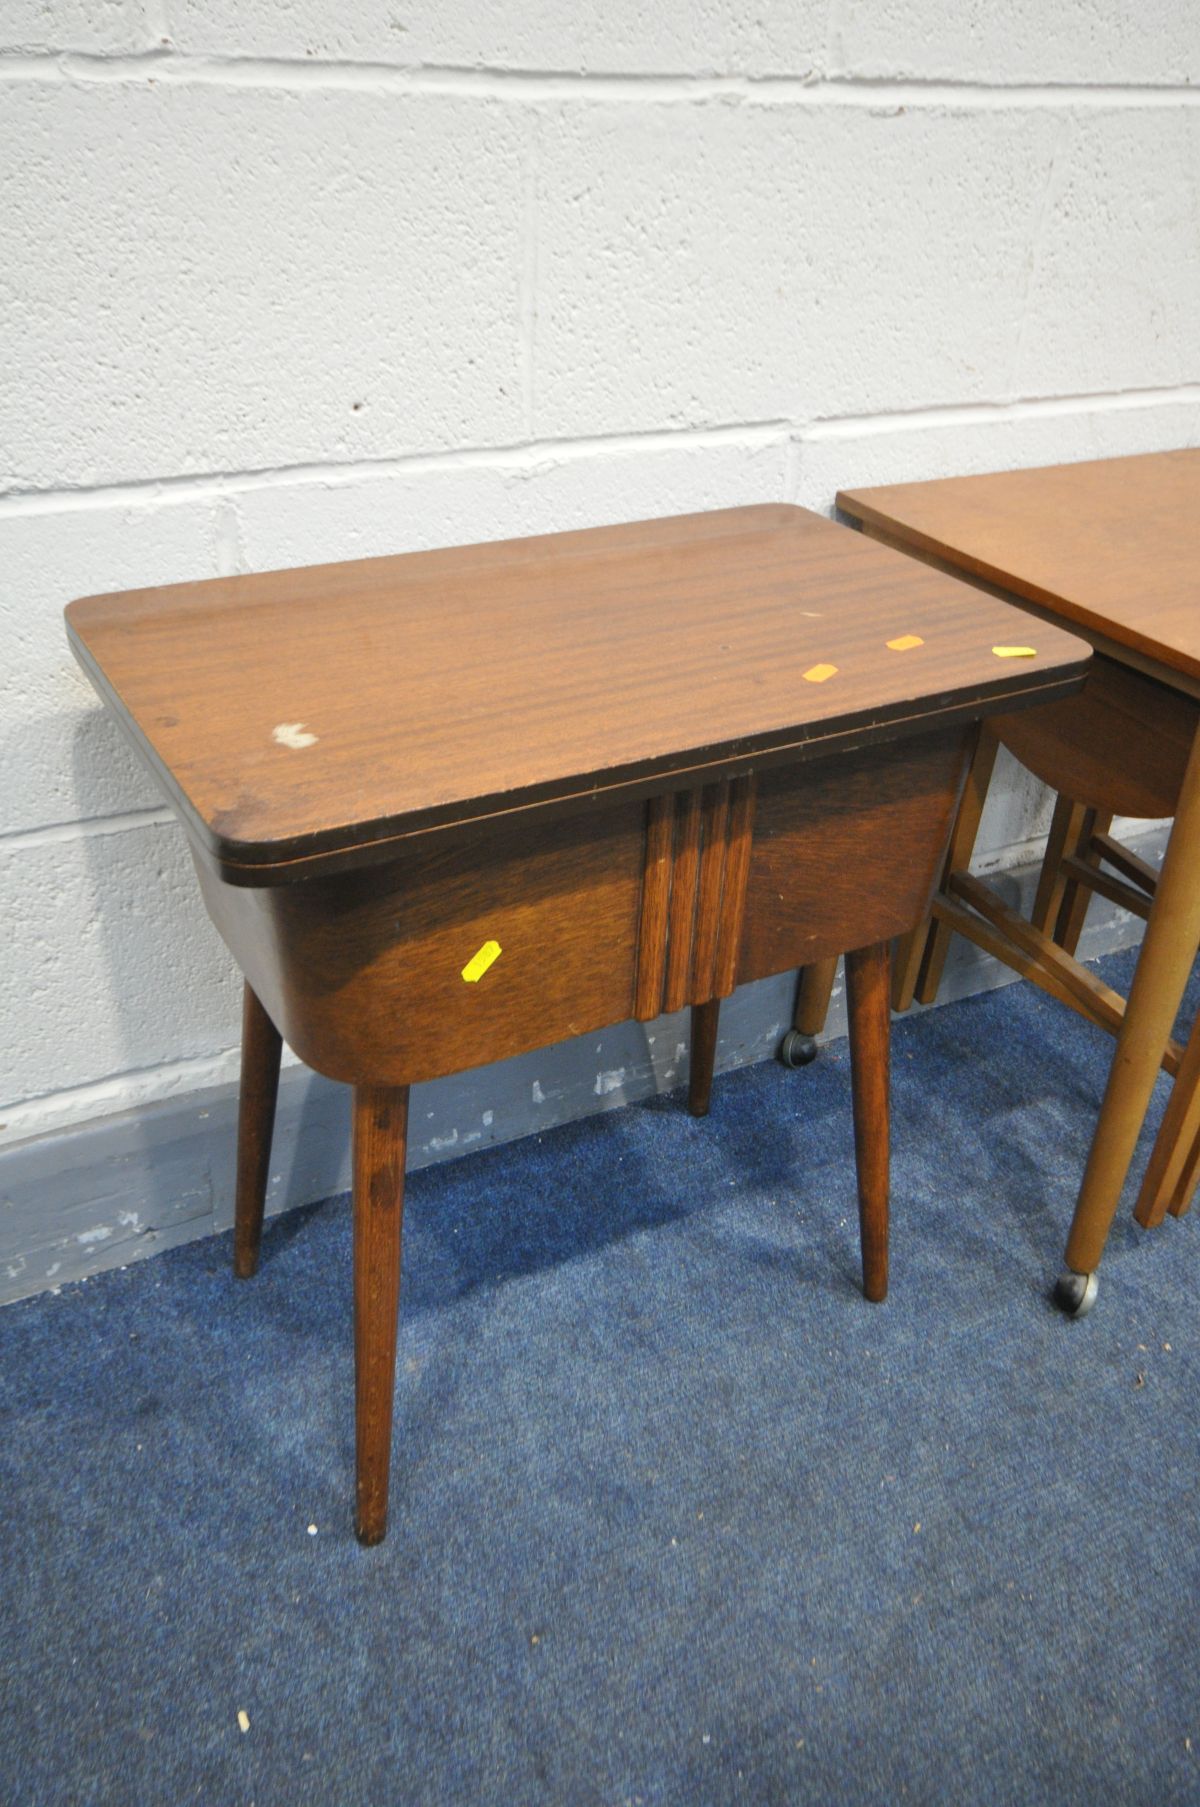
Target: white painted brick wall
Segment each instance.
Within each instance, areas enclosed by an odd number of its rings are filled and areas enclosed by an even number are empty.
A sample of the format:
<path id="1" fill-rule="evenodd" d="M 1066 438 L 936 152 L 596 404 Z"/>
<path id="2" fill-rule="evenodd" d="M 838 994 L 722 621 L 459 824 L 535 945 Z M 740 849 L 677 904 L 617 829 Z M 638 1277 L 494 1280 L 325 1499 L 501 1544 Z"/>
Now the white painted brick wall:
<path id="1" fill-rule="evenodd" d="M 834 0 L 834 44 L 845 65 L 862 77 L 973 81 L 982 83 L 1143 84 L 1184 85 L 1200 76 L 1200 27 L 1194 7 L 1185 0 L 1003 0 L 997 5 L 986 0 Z"/>
<path id="2" fill-rule="evenodd" d="M 12 87 L 0 112 L 0 161 L 11 170 L 0 220 L 0 268 L 26 269 L 31 243 L 45 248 L 34 270 L 0 299 L 0 337 L 25 380 L 4 386 L 0 432 L 9 479 L 24 488 L 109 484 L 202 472 L 373 458 L 417 449 L 508 442 L 521 435 L 520 319 L 523 118 L 512 109 L 459 97 L 149 85 L 144 81 L 117 84 L 25 83 Z"/>
<path id="3" fill-rule="evenodd" d="M 237 0 L 180 0 L 171 8 L 174 41 L 189 52 L 273 58 L 361 59 L 373 63 L 465 69 L 488 67 L 509 71 L 574 71 L 639 76 L 672 73 L 792 74 L 817 68 L 825 36 L 828 0 L 770 0 L 752 5 L 743 0 L 582 0 L 570 5 L 558 0 L 417 0 L 397 5 L 394 0 L 360 0 L 346 8 L 325 0 L 280 0 L 248 9 Z"/>
<path id="4" fill-rule="evenodd" d="M 42 53 L 68 49 L 102 56 L 148 50 L 155 42 L 145 6 L 133 0 L 5 0 L 0 10 L 0 50 Z"/>
<path id="5" fill-rule="evenodd" d="M 786 496 L 827 511 L 839 486 L 1200 443 L 1200 19 L 1177 0 L 768 0 L 595 0 L 573 8 L 547 0 L 263 0 L 2 0 L 0 11 L 0 737 L 4 806 L 0 814 L 0 1140 L 231 1076 L 237 1029 L 237 978 L 199 906 L 182 838 L 68 658 L 60 610 L 76 594 Z M 1010 768 L 985 821 L 984 858 L 1001 866 L 1027 857 L 1045 826 L 1046 798 Z"/>

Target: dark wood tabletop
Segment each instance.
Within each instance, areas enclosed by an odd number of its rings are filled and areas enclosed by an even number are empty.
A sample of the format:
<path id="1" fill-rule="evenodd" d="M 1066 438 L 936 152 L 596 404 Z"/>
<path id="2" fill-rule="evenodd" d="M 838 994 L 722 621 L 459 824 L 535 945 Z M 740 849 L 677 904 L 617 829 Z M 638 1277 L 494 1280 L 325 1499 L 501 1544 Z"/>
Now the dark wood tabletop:
<path id="1" fill-rule="evenodd" d="M 402 834 L 682 774 L 727 770 L 735 759 L 894 737 L 929 722 L 1072 691 L 1090 653 L 1082 642 L 1003 603 L 795 506 L 765 505 L 516 541 L 223 579 L 77 600 L 66 611 L 75 653 L 178 805 L 195 840 L 222 867 L 276 883 L 348 848 L 373 852 Z"/>
<path id="2" fill-rule="evenodd" d="M 991 582 L 1192 681 L 1200 683 L 1200 449 L 1185 450 L 846 491 L 837 498 L 841 511 L 891 539 Z"/>

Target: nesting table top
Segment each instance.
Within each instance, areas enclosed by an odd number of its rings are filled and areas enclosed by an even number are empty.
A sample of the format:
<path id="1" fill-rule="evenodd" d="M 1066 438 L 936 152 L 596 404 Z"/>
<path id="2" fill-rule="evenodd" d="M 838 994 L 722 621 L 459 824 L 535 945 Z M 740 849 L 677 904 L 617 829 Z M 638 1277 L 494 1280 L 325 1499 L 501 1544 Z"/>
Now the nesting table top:
<path id="1" fill-rule="evenodd" d="M 844 491 L 837 504 L 849 516 L 905 546 L 984 579 L 1194 682 L 1200 682 L 1200 449 L 1186 450 Z"/>

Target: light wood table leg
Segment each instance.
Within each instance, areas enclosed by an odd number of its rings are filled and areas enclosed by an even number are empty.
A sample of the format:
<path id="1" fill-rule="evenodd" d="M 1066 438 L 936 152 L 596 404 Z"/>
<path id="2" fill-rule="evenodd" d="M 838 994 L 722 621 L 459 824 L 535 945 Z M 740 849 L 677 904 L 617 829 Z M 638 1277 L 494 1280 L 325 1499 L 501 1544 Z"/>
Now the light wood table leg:
<path id="1" fill-rule="evenodd" d="M 1169 1202 L 1169 1209 L 1172 1215 L 1183 1217 L 1191 1207 L 1200 1177 L 1200 1133 L 1198 1133 L 1186 1157 L 1176 1186 Z"/>
<path id="2" fill-rule="evenodd" d="M 1200 935 L 1200 732 L 1196 733 L 1179 795 L 1176 815 L 1118 1041 L 1066 1249 L 1065 1264 L 1074 1276 L 1090 1275 L 1098 1265 L 1125 1180 L 1161 1061 L 1185 988 Z M 1072 1303 L 1069 1286 L 1060 1286 L 1060 1297 Z"/>
<path id="3" fill-rule="evenodd" d="M 1196 1150 L 1200 1133 L 1200 1017 L 1194 1024 L 1145 1175 L 1135 1210 L 1136 1220 L 1147 1229 L 1159 1225 L 1169 1209 L 1177 1216 L 1186 1211 L 1195 1181 Z"/>
<path id="4" fill-rule="evenodd" d="M 240 1278 L 249 1278 L 256 1272 L 259 1258 L 282 1049 L 281 1037 L 249 983 L 244 985 L 241 1066 L 238 1124 L 234 1243 L 234 1274 Z"/>
<path id="5" fill-rule="evenodd" d="M 719 1026 L 720 999 L 713 999 L 691 1008 L 691 1022 L 689 1070 L 688 1109 L 693 1116 L 704 1117 L 709 1110 Z"/>
<path id="6" fill-rule="evenodd" d="M 886 1298 L 888 1283 L 890 980 L 890 943 L 882 942 L 856 950 L 846 955 L 852 1085 L 864 1293 L 868 1300 L 879 1303 Z"/>
<path id="7" fill-rule="evenodd" d="M 1084 821 L 1087 811 L 1086 806 L 1060 793 L 1056 800 L 1031 918 L 1032 925 L 1053 939 L 1059 917 L 1067 881 L 1062 865 L 1063 858 L 1079 850 Z"/>
<path id="8" fill-rule="evenodd" d="M 921 1004 L 930 1004 L 936 998 L 953 931 L 944 923 L 930 918 L 901 940 L 897 955 L 893 1005 L 899 1012 L 908 1009 L 915 995 Z M 986 722 L 981 727 L 947 848 L 939 888 L 943 890 L 950 873 L 969 868 L 999 748 L 995 733 Z"/>
<path id="9" fill-rule="evenodd" d="M 1075 955 L 1093 894 L 1084 883 L 1068 875 L 1064 885 L 1057 926 L 1051 931 L 1059 945 L 1067 952 Z M 1084 812 L 1077 845 L 1073 850 L 1078 858 L 1087 866 L 1098 867 L 1099 862 L 1092 851 L 1093 836 L 1107 833 L 1112 821 L 1111 814 L 1089 809 Z"/>
<path id="10" fill-rule="evenodd" d="M 354 1256 L 357 1495 L 356 1533 L 360 1542 L 369 1546 L 380 1542 L 386 1533 L 401 1260 L 401 1242 L 409 1087 L 355 1087 L 353 1108 Z"/>

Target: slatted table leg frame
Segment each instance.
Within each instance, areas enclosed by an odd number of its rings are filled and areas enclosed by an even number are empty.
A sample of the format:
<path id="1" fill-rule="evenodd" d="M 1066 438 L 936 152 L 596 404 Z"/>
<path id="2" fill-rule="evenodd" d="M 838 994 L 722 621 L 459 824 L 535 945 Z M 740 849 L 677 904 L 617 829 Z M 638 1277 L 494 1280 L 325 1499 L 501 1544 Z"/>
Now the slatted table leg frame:
<path id="1" fill-rule="evenodd" d="M 1074 955 L 1077 949 L 1093 892 L 1103 881 L 1099 874 L 1099 860 L 1093 848 L 1094 837 L 1107 834 L 1112 818 L 1111 813 L 1090 809 L 1084 809 L 1076 847 L 1064 850 L 1065 879 L 1057 922 L 1050 932 L 1065 951 Z M 1098 883 L 1090 880 L 1091 872 L 1096 872 Z M 1080 866 L 1087 870 L 1088 878 L 1077 870 Z"/>
<path id="2" fill-rule="evenodd" d="M 1059 918 L 1068 878 L 1063 870 L 1063 860 L 1080 847 L 1087 810 L 1086 804 L 1075 801 L 1064 793 L 1059 793 L 1056 799 L 1039 878 L 1039 882 L 1030 919 L 1034 926 L 1048 936 L 1054 937 Z"/>
<path id="3" fill-rule="evenodd" d="M 1097 649 L 1086 687 L 1070 699 L 992 722 L 1001 744 L 1059 796 L 1031 924 L 967 891 L 966 860 L 952 858 L 934 907 L 942 933 L 930 935 L 915 987 L 923 1003 L 937 986 L 937 943 L 952 926 L 1119 1037 L 1069 1240 L 1057 1296 L 1076 1316 L 1095 1297 L 1095 1272 L 1160 1063 L 1180 1073 L 1136 1212 L 1146 1225 L 1185 1208 L 1200 1169 L 1200 1137 L 1193 1083 L 1200 1053 L 1179 1053 L 1169 1038 L 1200 930 L 1200 655 L 1196 634 L 1196 524 L 1200 517 L 1200 448 L 839 491 L 837 510 L 869 535 L 936 569 L 961 575 L 984 592 L 1025 605 L 1028 638 L 992 649 L 1001 657 L 1030 658 L 1048 628 L 1072 622 Z M 1138 969 L 1126 1004 L 1086 987 L 1084 970 L 1071 960 L 1093 892 L 1148 918 Z M 1110 837 L 1113 816 L 1175 820 L 1161 877 Z M 909 943 L 898 966 L 897 1005 L 911 997 L 918 945 Z"/>
<path id="4" fill-rule="evenodd" d="M 952 935 L 951 927 L 931 916 L 899 941 L 893 989 L 893 1006 L 899 1013 L 909 1009 L 915 997 L 923 1005 L 935 1001 Z M 951 873 L 969 868 L 1000 744 L 986 722 L 980 728 L 946 850 L 941 889 Z"/>

